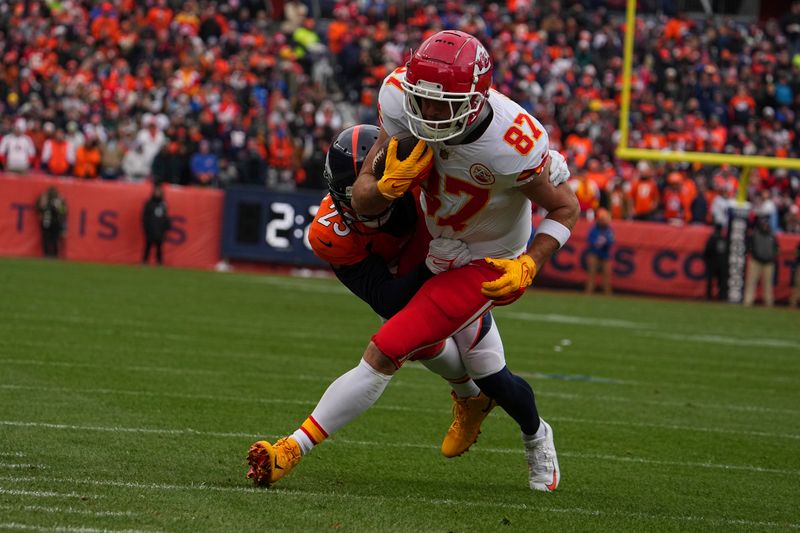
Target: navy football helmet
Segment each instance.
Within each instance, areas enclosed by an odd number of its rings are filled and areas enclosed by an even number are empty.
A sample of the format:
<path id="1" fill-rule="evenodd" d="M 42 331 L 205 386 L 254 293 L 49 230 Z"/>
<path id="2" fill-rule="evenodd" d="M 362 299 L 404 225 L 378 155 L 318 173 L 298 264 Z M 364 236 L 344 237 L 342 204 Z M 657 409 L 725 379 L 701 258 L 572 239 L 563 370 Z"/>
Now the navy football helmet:
<path id="1" fill-rule="evenodd" d="M 363 216 L 356 214 L 351 205 L 352 187 L 360 171 L 366 156 L 378 138 L 380 129 L 376 126 L 364 124 L 360 124 L 346 129 L 337 135 L 328 152 L 325 164 L 324 175 L 330 195 L 337 210 L 349 227 L 359 233 L 370 233 L 364 228 L 377 229 L 382 225 L 391 213 L 391 207 L 379 215 L 371 216 Z"/>

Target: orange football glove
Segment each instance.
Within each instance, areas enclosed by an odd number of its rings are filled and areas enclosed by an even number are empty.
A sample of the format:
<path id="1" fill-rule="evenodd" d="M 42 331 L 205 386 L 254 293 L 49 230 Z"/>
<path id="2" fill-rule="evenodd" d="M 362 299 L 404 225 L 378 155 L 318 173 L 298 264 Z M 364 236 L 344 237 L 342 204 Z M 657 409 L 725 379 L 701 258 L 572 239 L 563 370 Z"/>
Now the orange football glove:
<path id="1" fill-rule="evenodd" d="M 433 163 L 433 151 L 425 141 L 419 140 L 410 155 L 404 160 L 397 160 L 397 150 L 398 140 L 394 136 L 388 143 L 385 166 L 385 170 L 382 178 L 377 183 L 378 191 L 388 200 L 393 200 L 402 197 L 406 191 L 426 179 L 431 171 Z"/>
<path id="2" fill-rule="evenodd" d="M 533 259 L 528 254 L 523 254 L 516 259 L 503 259 L 485 258 L 485 261 L 502 274 L 499 278 L 482 284 L 482 294 L 488 298 L 495 301 L 495 305 L 507 305 L 520 297 L 531 283 L 537 271 L 537 267 Z"/>

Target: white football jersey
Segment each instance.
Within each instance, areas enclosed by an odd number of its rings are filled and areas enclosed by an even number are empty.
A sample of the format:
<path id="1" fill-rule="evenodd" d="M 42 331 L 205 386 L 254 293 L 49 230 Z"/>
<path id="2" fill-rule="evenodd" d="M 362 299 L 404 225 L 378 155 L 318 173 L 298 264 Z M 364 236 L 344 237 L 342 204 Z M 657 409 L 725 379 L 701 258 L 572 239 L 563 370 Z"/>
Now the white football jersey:
<path id="1" fill-rule="evenodd" d="M 491 89 L 486 103 L 493 111 L 493 117 L 489 126 L 479 138 L 467 144 L 449 145 L 443 142 L 433 143 L 435 170 L 423 188 L 421 203 L 429 231 L 433 237 L 444 237 L 462 240 L 467 243 L 474 259 L 487 257 L 504 258 L 515 258 L 526 250 L 531 231 L 531 201 L 515 188 L 537 179 L 548 160 L 549 140 L 544 127 L 520 106 L 497 91 Z M 379 116 L 381 125 L 390 136 L 410 131 L 403 108 L 404 96 L 401 83 L 405 76 L 405 67 L 397 69 L 385 79 L 379 94 Z"/>

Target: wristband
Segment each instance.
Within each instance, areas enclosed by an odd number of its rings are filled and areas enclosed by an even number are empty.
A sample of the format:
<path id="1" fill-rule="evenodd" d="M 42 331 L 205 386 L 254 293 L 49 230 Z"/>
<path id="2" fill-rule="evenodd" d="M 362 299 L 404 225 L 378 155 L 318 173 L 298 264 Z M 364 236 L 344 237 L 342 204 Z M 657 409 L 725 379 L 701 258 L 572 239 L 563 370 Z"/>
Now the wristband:
<path id="1" fill-rule="evenodd" d="M 546 234 L 554 238 L 559 244 L 559 248 L 565 244 L 571 235 L 571 230 L 559 222 L 548 218 L 545 218 L 538 227 L 536 234 Z"/>

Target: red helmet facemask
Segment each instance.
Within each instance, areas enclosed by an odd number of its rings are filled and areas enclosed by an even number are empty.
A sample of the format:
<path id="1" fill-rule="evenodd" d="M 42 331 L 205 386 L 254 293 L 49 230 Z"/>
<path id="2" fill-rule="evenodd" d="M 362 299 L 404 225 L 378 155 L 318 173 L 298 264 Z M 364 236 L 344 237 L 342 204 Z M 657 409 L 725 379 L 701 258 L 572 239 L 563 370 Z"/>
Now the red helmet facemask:
<path id="1" fill-rule="evenodd" d="M 418 138 L 430 142 L 444 141 L 461 135 L 477 118 L 486 100 L 492 81 L 492 65 L 490 57 L 483 45 L 475 37 L 459 31 L 442 31 L 427 39 L 414 54 L 408 64 L 405 79 L 402 83 L 405 95 L 403 106 L 411 132 Z M 422 112 L 431 106 L 437 109 L 436 116 L 427 116 Z"/>

